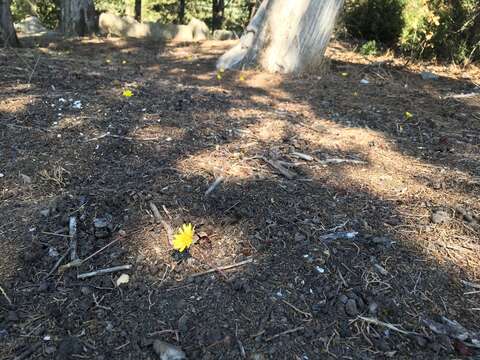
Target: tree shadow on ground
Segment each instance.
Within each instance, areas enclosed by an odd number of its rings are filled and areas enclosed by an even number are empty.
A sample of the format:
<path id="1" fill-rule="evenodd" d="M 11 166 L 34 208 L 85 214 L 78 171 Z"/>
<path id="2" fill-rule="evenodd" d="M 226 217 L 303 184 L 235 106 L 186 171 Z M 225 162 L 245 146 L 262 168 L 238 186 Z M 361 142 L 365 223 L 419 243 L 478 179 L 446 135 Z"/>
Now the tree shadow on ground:
<path id="1" fill-rule="evenodd" d="M 428 139 L 440 136 L 440 131 L 402 121 L 403 112 L 417 110 L 422 102 L 440 119 L 445 108 L 429 95 L 408 94 L 408 106 L 388 99 L 388 84 L 381 85 L 385 91 L 354 89 L 362 64 L 334 63 L 333 72 L 320 79 L 294 79 L 246 71 L 241 81 L 238 73 L 216 74 L 213 60 L 223 48 L 219 43 L 156 48 L 123 41 L 116 52 L 102 42 L 78 42 L 57 47 L 65 50 L 69 45 L 77 56 L 43 53 L 45 60 L 31 79 L 31 86 L 1 96 L 16 105 L 1 111 L 3 168 L 2 213 L 7 214 L 0 229 L 7 254 L 17 254 L 14 260 L 1 266 L 6 290 L 15 304 L 1 298 L 1 329 L 7 329 L 5 356 L 18 355 L 33 346 L 27 334 L 37 342 L 47 335 L 53 338 L 35 349 L 38 358 L 69 358 L 74 352 L 97 359 L 152 358 L 150 339 L 159 338 L 180 344 L 191 358 L 229 359 L 259 353 L 273 359 L 334 357 L 381 358 L 388 355 L 409 358 L 442 357 L 455 351 L 449 339 L 426 332 L 420 319 L 444 315 L 474 329 L 478 314 L 474 309 L 475 294 L 466 296 L 457 279 L 477 276 L 474 267 L 479 235 L 454 218 L 446 224 L 431 225 L 430 212 L 437 206 L 449 206 L 458 201 L 478 211 L 471 199 L 478 191 L 473 183 L 469 189 L 456 180 L 473 181 L 478 163 L 460 164 L 463 175 L 447 150 L 447 160 L 426 156 L 419 158 L 417 133 L 432 132 Z M 116 288 L 116 275 L 77 280 L 75 270 L 43 279 L 58 258 L 47 255 L 52 248 L 63 254 L 69 247 L 64 237 L 47 234 L 64 228 L 69 216 L 79 217 L 79 253 L 83 259 L 112 240 L 95 238 L 92 219 L 112 215 L 113 236 L 121 240 L 77 270 L 81 272 L 127 263 L 135 265 L 128 286 Z M 188 221 L 195 224 L 200 237 L 182 262 L 173 256 L 164 230 L 151 216 L 150 201 L 166 209 L 161 213 L 175 228 Z M 405 336 L 357 319 L 360 314 L 422 332 L 426 336 Z M 293 180 L 284 179 L 257 156 L 297 163 Z M 252 258 L 253 262 L 232 270 L 191 277 L 198 272 Z M 324 165 L 321 161 L 330 158 L 365 160 L 365 165 Z M 448 188 L 434 189 L 433 167 L 444 166 L 443 178 Z M 353 239 L 321 240 L 323 235 L 343 231 L 359 233 Z M 220 175 L 227 179 L 207 198 L 204 191 Z M 300 161 L 291 154 L 295 151 L 313 155 L 320 161 Z M 350 66 L 350 81 L 342 81 L 335 68 Z M 134 96 L 126 100 L 121 95 L 123 88 L 132 88 Z M 2 64 L 10 65 L 14 55 L 2 53 Z M 464 83 L 451 81 L 448 86 L 458 90 Z M 12 78 L 2 86 L 21 86 Z M 40 209 L 49 209 L 49 216 L 41 218 Z M 366 112 L 359 121 L 356 115 L 359 110 Z M 352 90 L 362 95 L 353 101 Z M 80 99 L 82 109 L 71 106 Z M 19 174 L 26 174 L 31 181 L 22 180 Z M 430 145 L 423 136 L 421 146 Z"/>

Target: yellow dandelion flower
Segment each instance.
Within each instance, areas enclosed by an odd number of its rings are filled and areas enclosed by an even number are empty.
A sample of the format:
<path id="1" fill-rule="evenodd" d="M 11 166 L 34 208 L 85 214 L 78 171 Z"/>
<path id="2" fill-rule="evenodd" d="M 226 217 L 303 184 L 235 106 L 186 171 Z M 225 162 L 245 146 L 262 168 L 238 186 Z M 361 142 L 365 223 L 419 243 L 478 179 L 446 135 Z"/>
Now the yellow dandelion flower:
<path id="1" fill-rule="evenodd" d="M 346 77 L 350 74 L 347 72 L 343 72 L 342 71 L 341 76 Z"/>
<path id="2" fill-rule="evenodd" d="M 241 74 L 239 77 L 240 82 L 241 81 L 245 81 L 245 76 Z"/>
<path id="3" fill-rule="evenodd" d="M 105 60 L 107 64 L 110 64 L 111 62 L 111 60 L 109 59 L 107 59 Z"/>
<path id="4" fill-rule="evenodd" d="M 404 113 L 404 115 L 407 120 L 412 118 L 413 116 L 413 114 L 407 111 Z"/>
<path id="5" fill-rule="evenodd" d="M 122 96 L 127 97 L 131 97 L 133 96 L 133 92 L 131 90 L 127 89 L 125 89 L 122 94 Z"/>
<path id="6" fill-rule="evenodd" d="M 224 73 L 225 71 L 225 69 L 224 68 L 220 68 L 219 71 L 220 73 Z"/>
<path id="7" fill-rule="evenodd" d="M 221 73 L 217 73 L 217 74 L 216 76 L 219 81 L 220 79 L 221 81 L 222 77 Z"/>
<path id="8" fill-rule="evenodd" d="M 180 252 L 182 252 L 190 247 L 193 241 L 194 232 L 195 232 L 194 228 L 192 224 L 183 224 L 182 228 L 178 230 L 178 231 L 174 236 L 173 244 L 173 248 L 179 251 Z"/>

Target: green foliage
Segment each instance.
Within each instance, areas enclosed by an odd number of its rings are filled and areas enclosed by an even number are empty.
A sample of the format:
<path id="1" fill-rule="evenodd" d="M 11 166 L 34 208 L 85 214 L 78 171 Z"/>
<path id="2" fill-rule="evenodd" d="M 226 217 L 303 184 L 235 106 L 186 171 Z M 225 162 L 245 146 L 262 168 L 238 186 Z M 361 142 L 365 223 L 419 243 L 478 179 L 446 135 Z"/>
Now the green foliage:
<path id="1" fill-rule="evenodd" d="M 366 42 L 361 46 L 360 51 L 361 54 L 366 56 L 373 55 L 377 55 L 379 51 L 378 52 L 377 43 L 375 40 L 371 40 Z"/>
<path id="2" fill-rule="evenodd" d="M 404 24 L 402 15 L 404 4 L 404 0 L 352 0 L 347 3 L 345 11 L 345 24 L 349 33 L 355 37 L 367 40 L 374 40 L 389 44 L 395 43 L 398 39 L 402 31 Z"/>
<path id="3" fill-rule="evenodd" d="M 349 0 L 346 5 L 345 14 L 345 26 L 350 35 L 365 40 L 375 40 L 391 46 L 397 45 L 403 53 L 416 58 L 435 58 L 458 62 L 467 62 L 480 59 L 480 7 L 477 0 Z"/>
<path id="4" fill-rule="evenodd" d="M 58 27 L 60 18 L 60 7 L 59 0 L 13 0 L 11 5 L 13 21 L 18 22 L 24 19 L 28 16 L 34 16 L 38 17 L 41 23 L 50 29 L 54 29 Z"/>

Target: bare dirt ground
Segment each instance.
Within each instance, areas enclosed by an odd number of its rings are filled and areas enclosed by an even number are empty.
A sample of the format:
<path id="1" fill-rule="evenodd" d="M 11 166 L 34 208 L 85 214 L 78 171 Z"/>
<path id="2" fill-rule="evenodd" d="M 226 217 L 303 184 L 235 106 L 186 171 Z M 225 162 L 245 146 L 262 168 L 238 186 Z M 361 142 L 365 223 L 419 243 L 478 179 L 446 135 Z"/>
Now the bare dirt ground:
<path id="1" fill-rule="evenodd" d="M 471 96 L 480 81 L 479 69 L 408 64 L 391 56 L 364 58 L 337 42 L 330 46 L 324 71 L 317 76 L 289 77 L 252 71 L 216 73 L 214 59 L 232 44 L 227 42 L 161 45 L 113 39 L 81 39 L 48 43 L 14 52 L 0 49 L 0 334 L 0 359 L 157 359 L 151 345 L 156 338 L 182 347 L 189 359 L 442 359 L 479 355 L 474 343 L 480 328 L 480 203 L 480 96 Z M 185 222 L 196 225 L 197 240 L 186 255 L 172 252 L 164 226 L 154 218 L 150 204 L 154 203 L 163 219 L 175 229 Z M 71 217 L 77 218 L 78 257 L 88 260 L 76 268 L 56 269 L 70 261 L 68 224 Z M 78 280 L 77 274 L 120 265 L 132 265 L 132 269 Z M 442 317 L 457 321 L 471 332 L 466 335 L 452 333 Z M 108 234 L 99 234 L 92 225 L 97 218 L 104 218 L 111 228 Z M 433 71 L 441 77 L 437 80 L 423 80 L 420 71 Z M 220 176 L 225 180 L 206 197 L 204 192 Z M 129 283 L 116 286 L 122 272 L 130 275 Z M 123 89 L 131 89 L 133 97 L 122 97 Z"/>

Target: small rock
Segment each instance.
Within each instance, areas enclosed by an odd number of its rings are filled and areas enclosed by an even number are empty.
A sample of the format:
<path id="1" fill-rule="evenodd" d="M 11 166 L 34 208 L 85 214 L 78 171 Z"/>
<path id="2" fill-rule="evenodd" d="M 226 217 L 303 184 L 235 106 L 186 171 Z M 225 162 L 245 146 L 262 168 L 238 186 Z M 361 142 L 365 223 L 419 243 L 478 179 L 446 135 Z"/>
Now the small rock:
<path id="1" fill-rule="evenodd" d="M 189 316 L 186 314 L 184 314 L 179 318 L 178 323 L 178 328 L 180 332 L 186 332 L 188 329 Z"/>
<path id="2" fill-rule="evenodd" d="M 368 307 L 368 309 L 369 313 L 373 315 L 377 313 L 378 309 L 378 304 L 375 302 L 371 302 Z"/>
<path id="3" fill-rule="evenodd" d="M 153 344 L 153 348 L 156 354 L 159 356 L 160 360 L 182 360 L 186 359 L 186 355 L 181 349 L 181 348 L 159 340 L 155 340 Z"/>
<path id="4" fill-rule="evenodd" d="M 426 346 L 428 342 L 426 338 L 423 336 L 416 336 L 415 338 L 416 342 L 418 345 L 418 346 L 422 347 L 422 348 Z"/>
<path id="5" fill-rule="evenodd" d="M 54 346 L 46 346 L 45 349 L 45 353 L 49 355 L 50 355 L 56 352 L 56 347 Z"/>
<path id="6" fill-rule="evenodd" d="M 352 316 L 356 316 L 359 313 L 356 302 L 354 299 L 349 299 L 345 305 L 345 311 L 348 315 Z"/>
<path id="7" fill-rule="evenodd" d="M 297 242 L 301 242 L 306 240 L 306 236 L 301 233 L 297 232 L 295 235 L 295 241 Z"/>
<path id="8" fill-rule="evenodd" d="M 129 275 L 127 274 L 121 274 L 117 280 L 116 281 L 116 286 L 118 287 L 122 285 L 122 284 L 126 284 L 129 283 L 130 279 Z"/>
<path id="9" fill-rule="evenodd" d="M 441 210 L 437 210 L 431 214 L 431 221 L 436 224 L 439 224 L 446 223 L 450 220 L 450 216 L 447 211 Z"/>
<path id="10" fill-rule="evenodd" d="M 48 217 L 50 214 L 50 209 L 46 208 L 48 209 L 44 209 L 40 211 L 40 214 L 45 217 Z"/>
<path id="11" fill-rule="evenodd" d="M 360 82 L 360 84 L 366 85 L 370 83 L 369 82 L 367 79 L 362 79 Z"/>
<path id="12" fill-rule="evenodd" d="M 67 337 L 62 340 L 61 341 L 58 347 L 57 359 L 61 360 L 65 360 L 71 358 L 71 355 L 75 354 L 79 354 L 83 351 L 83 347 L 79 339 L 75 337 Z"/>
<path id="13" fill-rule="evenodd" d="M 24 174 L 20 174 L 20 178 L 21 177 L 24 184 L 27 185 L 32 183 L 32 181 L 31 177 Z"/>
<path id="14" fill-rule="evenodd" d="M 438 80 L 439 78 L 439 76 L 431 72 L 425 71 L 424 71 L 420 74 L 423 80 Z"/>
<path id="15" fill-rule="evenodd" d="M 95 237 L 98 238 L 103 238 L 107 237 L 111 234 L 112 226 L 111 220 L 111 216 L 105 216 L 107 217 L 99 218 L 95 218 L 94 221 L 94 225 Z"/>
<path id="16" fill-rule="evenodd" d="M 18 314 L 14 311 L 9 311 L 7 315 L 6 320 L 10 322 L 15 322 L 19 320 Z"/>

